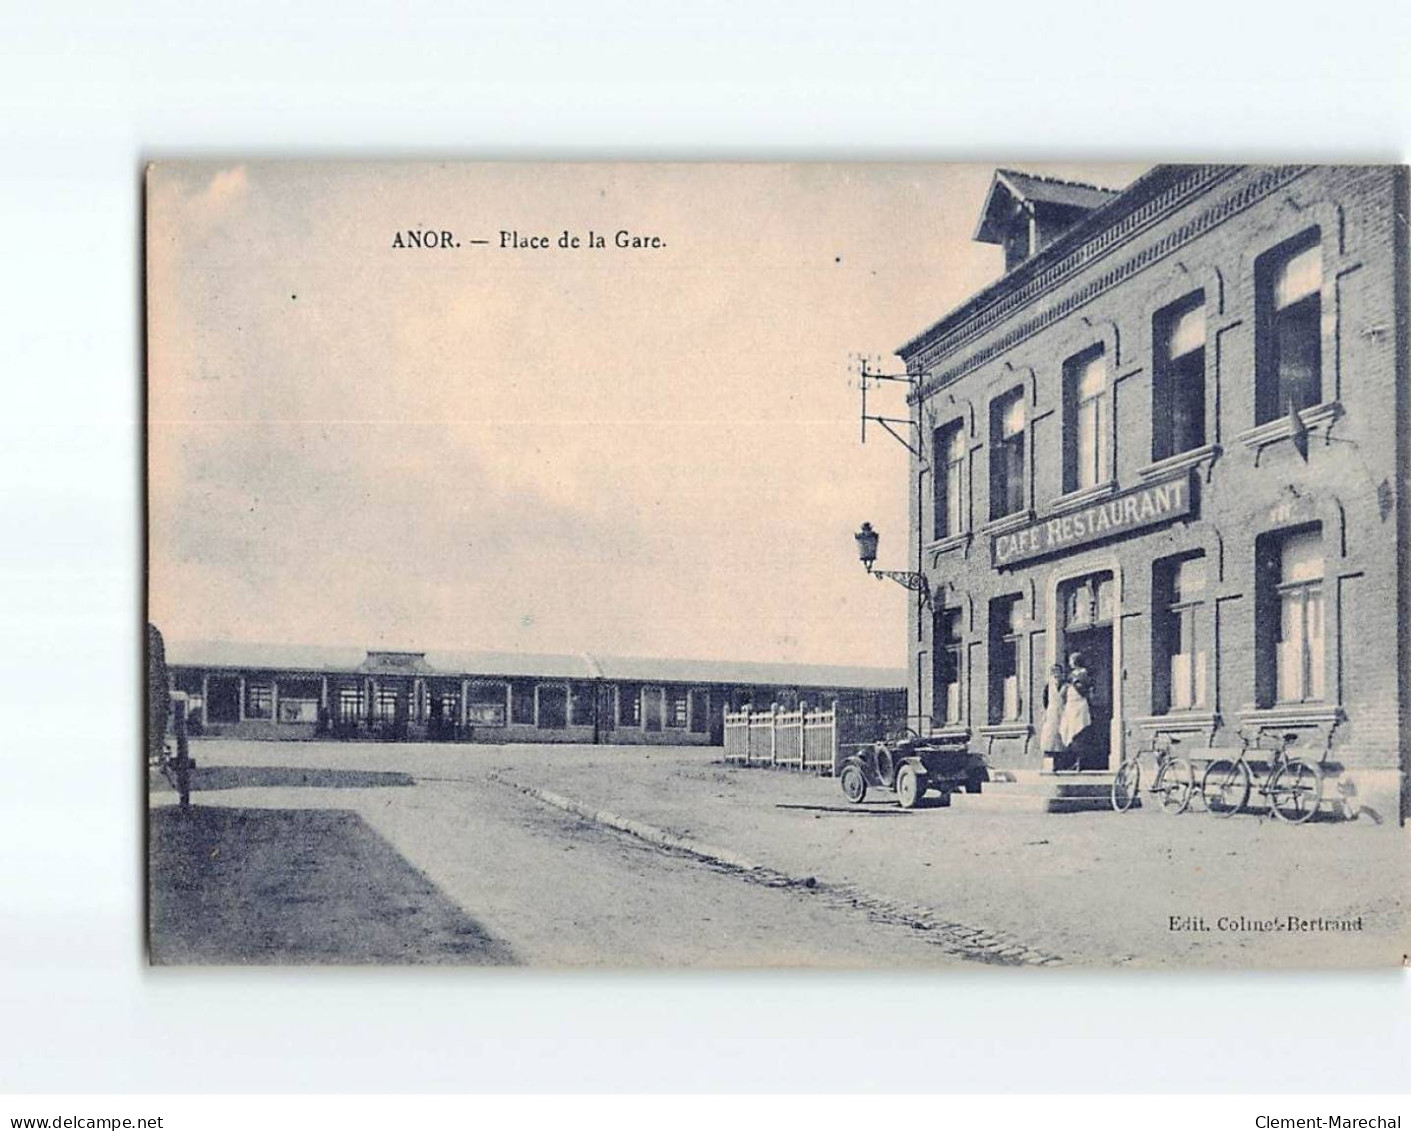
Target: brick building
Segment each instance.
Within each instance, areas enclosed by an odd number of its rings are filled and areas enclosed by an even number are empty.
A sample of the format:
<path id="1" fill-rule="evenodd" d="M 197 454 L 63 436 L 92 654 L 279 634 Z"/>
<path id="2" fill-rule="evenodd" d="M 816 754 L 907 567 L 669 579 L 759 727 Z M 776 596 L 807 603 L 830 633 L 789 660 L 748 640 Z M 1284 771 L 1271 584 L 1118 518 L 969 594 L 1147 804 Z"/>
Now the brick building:
<path id="1" fill-rule="evenodd" d="M 1297 733 L 1304 753 L 1318 752 L 1385 808 L 1404 810 L 1408 727 L 1407 170 L 1388 167 L 1159 166 L 1119 193 L 1003 171 L 996 173 L 975 238 L 1005 247 L 1006 274 L 897 351 L 912 378 L 911 413 L 921 443 L 911 466 L 911 557 L 931 591 L 910 597 L 910 710 L 934 733 L 964 734 L 999 766 L 1041 768 L 1038 738 L 1046 673 L 1076 652 L 1092 677 L 1093 741 L 1085 767 L 1114 767 L 1124 747 L 1166 733 L 1194 746 L 1238 745 L 1241 727 Z"/>

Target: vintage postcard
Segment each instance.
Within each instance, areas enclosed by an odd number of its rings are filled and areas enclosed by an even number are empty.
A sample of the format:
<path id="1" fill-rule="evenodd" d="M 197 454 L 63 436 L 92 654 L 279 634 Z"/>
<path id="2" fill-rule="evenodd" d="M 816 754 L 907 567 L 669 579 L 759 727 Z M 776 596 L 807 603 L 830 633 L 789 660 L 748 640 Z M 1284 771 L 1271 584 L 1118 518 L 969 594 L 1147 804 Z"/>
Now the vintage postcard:
<path id="1" fill-rule="evenodd" d="M 149 590 L 148 939 L 154 964 L 426 964 L 647 967 L 1359 967 L 1403 964 L 1408 951 L 1407 749 L 1411 734 L 1407 169 L 1392 166 L 301 163 L 157 162 L 145 179 Z"/>

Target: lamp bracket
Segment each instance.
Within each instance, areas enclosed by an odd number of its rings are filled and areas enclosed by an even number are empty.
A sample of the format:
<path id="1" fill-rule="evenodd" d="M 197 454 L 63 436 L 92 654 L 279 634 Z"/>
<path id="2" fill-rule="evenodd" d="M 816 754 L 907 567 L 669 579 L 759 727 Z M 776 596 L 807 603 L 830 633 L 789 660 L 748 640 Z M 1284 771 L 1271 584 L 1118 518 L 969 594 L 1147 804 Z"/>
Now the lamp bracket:
<path id="1" fill-rule="evenodd" d="M 929 582 L 923 573 L 912 571 L 880 570 L 871 570 L 872 575 L 880 579 L 886 578 L 898 583 L 908 590 L 919 593 L 922 607 L 930 607 L 932 600 Z"/>

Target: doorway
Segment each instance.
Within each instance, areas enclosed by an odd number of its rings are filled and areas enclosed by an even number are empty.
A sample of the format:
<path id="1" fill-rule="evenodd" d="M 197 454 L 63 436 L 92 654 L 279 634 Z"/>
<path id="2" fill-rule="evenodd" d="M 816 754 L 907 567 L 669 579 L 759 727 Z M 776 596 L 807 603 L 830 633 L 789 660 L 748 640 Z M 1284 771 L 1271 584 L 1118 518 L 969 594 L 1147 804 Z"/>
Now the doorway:
<path id="1" fill-rule="evenodd" d="M 1115 683 L 1114 640 L 1116 613 L 1116 589 L 1112 572 L 1104 571 L 1068 580 L 1058 587 L 1058 597 L 1061 625 L 1055 662 L 1063 665 L 1086 693 L 1091 724 L 1072 738 L 1069 750 L 1068 768 L 1078 770 L 1108 770 L 1111 764 L 1111 735 L 1114 706 L 1119 691 Z"/>
<path id="2" fill-rule="evenodd" d="M 643 688 L 642 701 L 643 729 L 649 732 L 660 732 L 663 727 L 664 705 L 664 689 L 657 687 Z"/>
<path id="3" fill-rule="evenodd" d="M 233 676 L 212 676 L 209 681 L 208 700 L 206 705 L 207 721 L 213 723 L 234 723 L 240 721 L 240 678 Z"/>

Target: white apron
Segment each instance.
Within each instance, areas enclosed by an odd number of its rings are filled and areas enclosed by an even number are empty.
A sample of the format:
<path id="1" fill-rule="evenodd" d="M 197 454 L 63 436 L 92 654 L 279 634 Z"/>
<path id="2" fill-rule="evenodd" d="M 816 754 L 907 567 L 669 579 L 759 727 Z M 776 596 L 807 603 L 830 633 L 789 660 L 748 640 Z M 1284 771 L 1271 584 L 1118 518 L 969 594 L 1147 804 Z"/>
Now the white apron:
<path id="1" fill-rule="evenodd" d="M 1066 693 L 1060 724 L 1060 736 L 1066 749 L 1075 737 L 1090 726 L 1092 721 L 1090 705 L 1088 699 L 1075 687 L 1070 685 Z"/>

